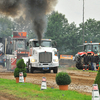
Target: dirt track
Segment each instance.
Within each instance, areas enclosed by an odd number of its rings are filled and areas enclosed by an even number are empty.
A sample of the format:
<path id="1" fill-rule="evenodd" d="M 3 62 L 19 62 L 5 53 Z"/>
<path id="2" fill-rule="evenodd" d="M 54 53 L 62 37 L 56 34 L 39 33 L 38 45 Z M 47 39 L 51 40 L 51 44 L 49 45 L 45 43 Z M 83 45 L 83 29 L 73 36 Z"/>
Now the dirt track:
<path id="1" fill-rule="evenodd" d="M 69 89 L 72 90 L 76 90 L 83 93 L 88 94 L 90 94 L 91 96 L 92 92 L 92 86 L 94 82 L 95 78 L 97 74 L 98 73 L 86 72 L 88 71 L 82 72 L 84 71 L 65 70 L 59 69 L 59 73 L 61 71 L 66 71 L 70 76 L 72 81 L 70 85 L 69 84 Z M 47 86 L 50 87 L 59 88 L 56 83 L 55 80 L 56 73 L 55 75 L 52 71 L 51 73 L 34 73 L 32 74 L 28 73 L 27 75 L 26 82 L 32 83 L 35 84 L 41 85 L 42 77 L 46 77 Z M 6 69 L 2 69 L 1 73 L 0 74 L 0 78 L 10 79 L 14 79 L 15 80 L 13 73 L 14 72 L 7 72 Z"/>

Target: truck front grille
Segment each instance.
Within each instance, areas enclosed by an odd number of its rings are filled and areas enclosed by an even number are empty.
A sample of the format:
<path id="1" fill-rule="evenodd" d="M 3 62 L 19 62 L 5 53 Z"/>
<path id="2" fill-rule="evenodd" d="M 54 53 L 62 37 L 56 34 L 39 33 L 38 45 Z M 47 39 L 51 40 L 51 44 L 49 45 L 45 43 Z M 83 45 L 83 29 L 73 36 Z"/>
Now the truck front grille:
<path id="1" fill-rule="evenodd" d="M 39 62 L 42 63 L 51 63 L 52 61 L 52 53 L 48 52 L 43 52 L 39 53 Z"/>

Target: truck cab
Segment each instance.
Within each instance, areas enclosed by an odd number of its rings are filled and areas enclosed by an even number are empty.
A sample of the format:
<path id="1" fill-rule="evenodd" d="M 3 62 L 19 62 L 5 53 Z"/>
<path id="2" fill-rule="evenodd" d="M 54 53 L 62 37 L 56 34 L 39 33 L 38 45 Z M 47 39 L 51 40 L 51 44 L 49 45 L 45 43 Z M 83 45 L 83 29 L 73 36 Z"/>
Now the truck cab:
<path id="1" fill-rule="evenodd" d="M 29 52 L 28 52 L 26 44 L 27 40 L 27 32 L 13 32 L 12 38 L 13 40 L 13 54 L 17 55 L 17 59 L 21 59 L 23 57 L 28 57 Z"/>
<path id="2" fill-rule="evenodd" d="M 59 64 L 57 49 L 52 47 L 55 46 L 53 45 L 57 43 L 54 42 L 53 43 L 51 39 L 42 39 L 41 41 L 41 45 L 39 45 L 39 43 L 38 39 L 30 39 L 28 43 L 29 47 L 29 57 L 27 58 L 28 60 L 26 63 L 27 67 L 27 71 L 33 73 L 34 70 L 41 70 L 50 72 L 52 69 L 54 73 L 57 73 L 58 68 Z"/>
<path id="3" fill-rule="evenodd" d="M 86 52 L 91 51 L 95 53 L 96 54 L 100 52 L 100 43 L 84 43 L 84 51 Z"/>

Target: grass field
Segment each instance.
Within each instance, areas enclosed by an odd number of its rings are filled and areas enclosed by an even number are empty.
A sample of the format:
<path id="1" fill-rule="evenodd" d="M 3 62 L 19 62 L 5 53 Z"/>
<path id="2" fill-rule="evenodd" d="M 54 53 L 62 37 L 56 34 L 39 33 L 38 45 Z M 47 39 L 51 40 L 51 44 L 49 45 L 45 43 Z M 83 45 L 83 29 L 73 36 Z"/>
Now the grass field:
<path id="1" fill-rule="evenodd" d="M 65 91 L 64 91 L 57 89 L 48 88 L 45 90 L 41 90 L 41 86 L 30 83 L 16 83 L 15 80 L 11 80 L 5 79 L 0 78 L 0 91 L 4 92 L 5 93 L 9 94 L 22 98 L 26 98 L 28 100 L 91 100 L 92 96 L 93 95 L 88 95 L 77 93 L 79 92 L 69 90 Z"/>

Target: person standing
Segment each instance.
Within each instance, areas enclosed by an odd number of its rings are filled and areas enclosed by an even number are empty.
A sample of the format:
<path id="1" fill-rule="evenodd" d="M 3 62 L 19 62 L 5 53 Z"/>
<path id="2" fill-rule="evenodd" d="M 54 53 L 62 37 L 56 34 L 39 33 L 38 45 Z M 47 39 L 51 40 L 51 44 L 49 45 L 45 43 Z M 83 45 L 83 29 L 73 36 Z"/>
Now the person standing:
<path id="1" fill-rule="evenodd" d="M 84 61 L 83 72 L 86 68 L 87 70 L 88 72 L 89 66 L 88 67 L 89 59 L 87 53 L 84 55 Z"/>
<path id="2" fill-rule="evenodd" d="M 91 55 L 90 59 L 91 65 L 92 72 L 94 70 L 93 61 L 94 54 L 92 52 Z"/>
<path id="3" fill-rule="evenodd" d="M 96 64 L 97 60 L 96 62 L 97 58 L 96 60 L 96 54 L 94 54 L 93 59 L 93 64 L 95 72 L 96 70 Z"/>
<path id="4" fill-rule="evenodd" d="M 95 55 L 96 59 L 96 70 L 98 70 L 99 66 L 97 66 L 99 63 L 99 58 L 98 54 Z"/>

